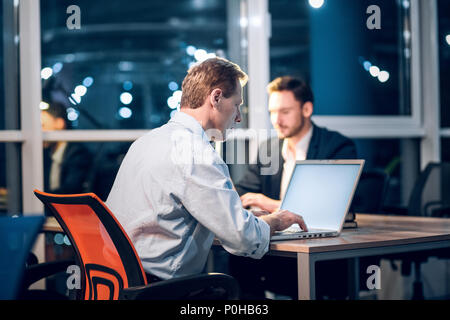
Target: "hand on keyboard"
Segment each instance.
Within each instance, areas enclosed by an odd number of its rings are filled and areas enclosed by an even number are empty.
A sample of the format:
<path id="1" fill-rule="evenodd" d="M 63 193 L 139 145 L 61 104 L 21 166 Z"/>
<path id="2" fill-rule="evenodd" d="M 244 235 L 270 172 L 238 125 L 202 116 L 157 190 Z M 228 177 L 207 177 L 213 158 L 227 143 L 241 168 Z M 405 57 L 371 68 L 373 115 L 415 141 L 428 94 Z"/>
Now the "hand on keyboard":
<path id="1" fill-rule="evenodd" d="M 293 225 L 284 230 L 284 232 L 295 233 L 301 232 L 305 232 L 306 231 L 302 230 L 298 224 L 293 224 Z"/>
<path id="2" fill-rule="evenodd" d="M 272 236 L 275 232 L 284 230 L 290 227 L 295 224 L 299 225 L 300 228 L 305 231 L 308 231 L 307 227 L 302 217 L 299 215 L 286 210 L 280 210 L 268 215 L 266 215 L 259 217 L 269 224 L 271 234 Z"/>

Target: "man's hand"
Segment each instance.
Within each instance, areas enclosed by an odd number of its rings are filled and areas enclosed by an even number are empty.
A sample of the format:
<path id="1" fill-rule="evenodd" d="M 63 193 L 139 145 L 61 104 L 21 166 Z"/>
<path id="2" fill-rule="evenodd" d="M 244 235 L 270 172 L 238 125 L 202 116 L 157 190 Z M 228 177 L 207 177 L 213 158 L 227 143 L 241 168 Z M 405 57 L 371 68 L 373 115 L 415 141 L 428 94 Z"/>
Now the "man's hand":
<path id="1" fill-rule="evenodd" d="M 260 209 L 265 211 L 272 212 L 277 211 L 281 204 L 281 201 L 272 199 L 262 194 L 258 193 L 247 193 L 240 197 L 244 208 L 254 206 L 260 208 Z"/>
<path id="2" fill-rule="evenodd" d="M 270 228 L 271 236 L 277 231 L 281 231 L 286 229 L 292 225 L 297 223 L 303 231 L 308 231 L 307 227 L 302 217 L 299 215 L 286 210 L 281 210 L 268 215 L 259 216 L 263 220 L 269 224 Z"/>

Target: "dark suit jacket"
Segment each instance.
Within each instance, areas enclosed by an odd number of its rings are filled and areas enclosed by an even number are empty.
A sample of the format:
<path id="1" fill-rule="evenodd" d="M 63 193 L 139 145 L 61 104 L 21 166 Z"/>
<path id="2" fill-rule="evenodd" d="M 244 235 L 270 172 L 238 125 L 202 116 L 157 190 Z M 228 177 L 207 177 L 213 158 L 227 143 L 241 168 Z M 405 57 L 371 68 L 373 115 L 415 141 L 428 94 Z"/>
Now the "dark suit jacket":
<path id="1" fill-rule="evenodd" d="M 51 164 L 52 162 L 49 150 L 44 151 L 44 189 L 48 192 L 61 194 L 78 193 L 84 192 L 84 184 L 91 168 L 92 160 L 91 154 L 87 148 L 81 144 L 77 143 L 68 143 L 63 155 L 61 166 L 60 179 L 60 187 L 55 190 L 49 190 L 49 180 Z"/>
<path id="2" fill-rule="evenodd" d="M 261 146 L 264 150 L 268 150 L 268 158 L 270 160 L 265 166 L 262 162 L 258 151 L 257 164 L 250 164 L 242 179 L 235 185 L 237 192 L 242 195 L 248 192 L 258 193 L 262 193 L 270 198 L 279 200 L 282 173 L 284 161 L 281 152 L 284 139 L 275 138 L 265 141 Z M 307 160 L 348 159 L 355 159 L 357 155 L 355 144 L 348 138 L 337 132 L 331 131 L 325 128 L 318 127 L 313 123 L 313 131 L 307 154 Z M 267 168 L 278 161 L 278 170 L 273 175 L 261 175 L 261 169 Z M 274 149 L 274 153 L 269 151 Z"/>

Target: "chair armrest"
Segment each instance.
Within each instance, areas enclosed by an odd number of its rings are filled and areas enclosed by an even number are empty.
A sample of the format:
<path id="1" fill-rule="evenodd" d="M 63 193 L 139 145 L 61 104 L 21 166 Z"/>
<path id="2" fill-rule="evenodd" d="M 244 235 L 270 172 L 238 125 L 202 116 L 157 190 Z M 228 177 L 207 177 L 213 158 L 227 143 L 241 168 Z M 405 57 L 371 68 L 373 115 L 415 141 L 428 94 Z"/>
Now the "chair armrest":
<path id="1" fill-rule="evenodd" d="M 22 283 L 22 287 L 25 291 L 30 285 L 39 280 L 47 277 L 67 270 L 67 267 L 71 265 L 76 264 L 73 260 L 63 260 L 61 261 L 56 261 L 38 264 L 32 265 L 26 268 L 24 276 Z"/>
<path id="2" fill-rule="evenodd" d="M 217 273 L 210 273 L 197 275 L 181 277 L 157 282 L 144 286 L 135 287 L 124 289 L 121 294 L 121 299 L 132 300 L 166 300 L 189 299 L 222 299 L 237 300 L 239 297 L 239 287 L 237 281 L 232 277 L 228 275 Z"/>

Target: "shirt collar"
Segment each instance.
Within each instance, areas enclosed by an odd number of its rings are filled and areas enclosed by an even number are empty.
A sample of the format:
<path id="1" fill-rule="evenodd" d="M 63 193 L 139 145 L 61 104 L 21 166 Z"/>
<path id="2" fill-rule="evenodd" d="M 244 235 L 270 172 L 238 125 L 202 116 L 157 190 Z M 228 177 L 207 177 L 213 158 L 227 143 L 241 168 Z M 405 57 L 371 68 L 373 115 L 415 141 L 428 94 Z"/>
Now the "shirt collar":
<path id="1" fill-rule="evenodd" d="M 312 136 L 313 130 L 313 126 L 311 126 L 311 127 L 306 134 L 297 144 L 295 150 L 296 148 L 296 158 L 299 155 L 301 150 L 304 150 L 306 155 Z M 288 139 L 284 139 L 282 149 L 282 156 L 285 161 L 287 161 L 286 160 L 290 154 L 288 156 Z"/>
<path id="2" fill-rule="evenodd" d="M 180 124 L 190 130 L 195 134 L 202 136 L 209 144 L 209 140 L 204 130 L 199 122 L 193 117 L 183 112 L 179 111 L 173 115 L 173 116 L 169 122 L 172 122 Z"/>

